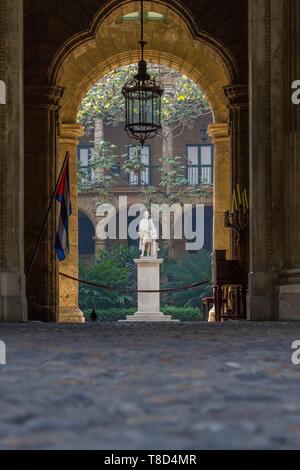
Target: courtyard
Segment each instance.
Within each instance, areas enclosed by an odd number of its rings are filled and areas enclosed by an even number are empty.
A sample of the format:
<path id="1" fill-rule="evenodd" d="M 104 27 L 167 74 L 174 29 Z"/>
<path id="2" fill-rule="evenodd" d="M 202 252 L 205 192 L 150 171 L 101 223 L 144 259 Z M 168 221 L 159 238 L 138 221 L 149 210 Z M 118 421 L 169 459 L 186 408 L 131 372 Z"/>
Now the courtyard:
<path id="1" fill-rule="evenodd" d="M 293 366 L 291 360 L 293 342 L 300 338 L 300 325 L 296 323 L 248 323 L 208 324 L 203 322 L 172 324 L 137 324 L 103 323 L 79 325 L 65 325 L 36 323 L 20 324 L 1 324 L 0 338 L 7 345 L 7 366 L 0 366 L 1 401 L 0 406 L 0 449 L 150 449 L 194 450 L 199 449 L 300 449 L 300 366 Z"/>

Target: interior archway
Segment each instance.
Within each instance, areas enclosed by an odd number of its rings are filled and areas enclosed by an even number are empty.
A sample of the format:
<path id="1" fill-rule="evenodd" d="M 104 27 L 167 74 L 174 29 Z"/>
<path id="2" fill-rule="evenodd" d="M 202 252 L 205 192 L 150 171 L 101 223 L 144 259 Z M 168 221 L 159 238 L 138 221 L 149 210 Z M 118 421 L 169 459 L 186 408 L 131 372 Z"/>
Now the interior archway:
<path id="1" fill-rule="evenodd" d="M 214 249 L 223 249 L 229 252 L 230 246 L 229 231 L 224 229 L 223 218 L 226 196 L 229 192 L 231 178 L 228 122 L 229 118 L 228 101 L 223 89 L 231 84 L 235 73 L 234 65 L 225 49 L 210 38 L 197 35 L 191 26 L 192 22 L 185 18 L 183 12 L 162 1 L 145 1 L 145 12 L 155 12 L 164 17 L 159 20 L 145 21 L 145 35 L 147 42 L 145 57 L 148 62 L 165 65 L 181 72 L 195 81 L 207 96 L 213 112 L 215 124 L 210 127 L 209 132 L 215 144 L 214 199 Z M 70 238 L 73 254 L 61 265 L 61 271 L 74 276 L 78 269 L 78 223 L 76 215 L 77 205 L 77 154 L 76 147 L 83 130 L 76 122 L 77 113 L 82 99 L 93 84 L 114 68 L 138 62 L 139 58 L 138 44 L 140 31 L 140 21 L 125 17 L 139 11 L 140 2 L 112 2 L 106 8 L 100 11 L 92 26 L 90 31 L 76 37 L 61 49 L 50 69 L 50 75 L 55 82 L 64 92 L 61 102 L 60 148 L 58 163 L 58 171 L 68 150 L 71 156 L 71 192 L 75 216 L 72 217 Z M 60 277 L 59 283 L 60 311 L 65 312 L 63 321 L 67 321 L 68 314 L 74 319 L 73 311 L 78 309 L 78 296 L 75 288 L 71 286 L 72 282 Z M 67 297 L 61 293 L 68 293 Z"/>
<path id="2" fill-rule="evenodd" d="M 140 23 L 138 19 L 124 20 L 125 17 L 139 11 L 141 2 L 122 2 L 116 7 L 115 2 L 111 2 L 111 11 L 107 14 L 108 6 L 105 11 L 99 12 L 89 33 L 75 38 L 61 50 L 51 68 L 50 75 L 58 86 L 64 87 L 65 91 L 62 100 L 62 122 L 74 122 L 79 105 L 87 92 L 94 83 L 114 68 L 138 62 L 140 55 L 138 44 L 140 32 Z M 222 46 L 215 44 L 211 38 L 201 36 L 200 31 L 197 38 L 191 27 L 191 19 L 183 17 L 182 12 L 161 1 L 144 1 L 145 13 L 154 12 L 163 16 L 164 20 L 151 20 L 145 22 L 145 35 L 147 42 L 145 56 L 147 61 L 168 66 L 178 70 L 193 79 L 206 94 L 211 104 L 216 122 L 226 122 L 228 115 L 227 107 L 228 103 L 223 88 L 231 83 L 235 72 L 234 65 L 228 57 L 226 61 L 224 57 L 226 52 Z"/>

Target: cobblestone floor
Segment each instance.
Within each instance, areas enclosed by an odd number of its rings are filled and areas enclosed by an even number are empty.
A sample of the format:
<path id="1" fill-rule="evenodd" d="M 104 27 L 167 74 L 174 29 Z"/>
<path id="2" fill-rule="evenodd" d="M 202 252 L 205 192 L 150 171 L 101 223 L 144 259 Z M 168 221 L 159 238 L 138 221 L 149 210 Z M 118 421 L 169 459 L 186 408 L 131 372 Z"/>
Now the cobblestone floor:
<path id="1" fill-rule="evenodd" d="M 95 324 L 80 326 L 46 325 L 37 323 L 20 325 L 0 325 L 0 339 L 7 343 L 7 366 L 0 366 L 0 449 L 181 449 L 300 449 L 300 367 L 291 365 L 291 343 L 300 337 L 300 324 L 242 323 L 217 325 L 205 324 Z"/>

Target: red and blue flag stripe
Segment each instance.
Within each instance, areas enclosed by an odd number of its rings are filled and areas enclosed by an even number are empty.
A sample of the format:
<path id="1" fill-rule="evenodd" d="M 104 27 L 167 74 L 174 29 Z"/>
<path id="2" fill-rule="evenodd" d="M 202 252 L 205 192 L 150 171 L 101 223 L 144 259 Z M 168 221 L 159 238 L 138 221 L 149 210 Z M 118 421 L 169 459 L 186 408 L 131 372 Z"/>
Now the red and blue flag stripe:
<path id="1" fill-rule="evenodd" d="M 69 232 L 69 228 L 70 224 L 69 220 L 72 213 L 71 199 L 70 194 L 69 171 L 69 158 L 68 158 L 63 172 L 61 178 L 56 195 L 56 200 L 61 204 L 59 221 L 58 230 L 56 235 L 55 246 L 56 255 L 59 261 L 64 261 L 70 253 Z"/>

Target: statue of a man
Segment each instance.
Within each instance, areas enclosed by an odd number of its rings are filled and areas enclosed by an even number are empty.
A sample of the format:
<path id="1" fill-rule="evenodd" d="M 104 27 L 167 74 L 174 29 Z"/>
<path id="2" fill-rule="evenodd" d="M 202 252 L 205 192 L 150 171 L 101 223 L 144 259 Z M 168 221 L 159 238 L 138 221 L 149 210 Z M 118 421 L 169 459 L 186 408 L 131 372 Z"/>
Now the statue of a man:
<path id="1" fill-rule="evenodd" d="M 158 245 L 157 241 L 158 237 L 157 230 L 154 223 L 150 218 L 150 214 L 147 210 L 144 214 L 143 218 L 140 223 L 139 228 L 140 245 L 140 249 L 142 252 L 141 257 L 144 257 L 146 251 L 148 257 L 157 258 L 159 249 L 158 250 Z"/>

